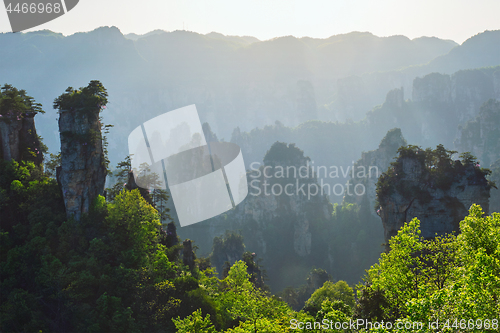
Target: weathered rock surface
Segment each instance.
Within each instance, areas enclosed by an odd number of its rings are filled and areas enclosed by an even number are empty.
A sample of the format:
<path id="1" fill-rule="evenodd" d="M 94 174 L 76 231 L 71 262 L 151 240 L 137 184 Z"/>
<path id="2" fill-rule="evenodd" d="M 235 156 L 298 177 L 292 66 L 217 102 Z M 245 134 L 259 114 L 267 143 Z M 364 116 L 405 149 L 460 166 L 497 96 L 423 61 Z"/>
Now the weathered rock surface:
<path id="1" fill-rule="evenodd" d="M 489 180 L 495 182 L 497 188 L 492 188 L 490 194 L 491 194 L 490 199 L 490 213 L 495 212 L 500 213 L 500 160 L 499 158 L 496 162 L 491 165 L 490 169 L 492 170 L 492 174 L 489 176 Z"/>
<path id="2" fill-rule="evenodd" d="M 389 104 L 391 107 L 398 108 L 402 108 L 404 104 L 404 88 L 402 87 L 399 89 L 394 89 L 388 92 L 386 96 L 385 104 Z"/>
<path id="3" fill-rule="evenodd" d="M 326 249 L 320 248 L 324 234 L 322 227 L 331 220 L 332 207 L 326 195 L 321 195 L 320 191 L 315 194 L 317 181 L 311 170 L 306 174 L 308 158 L 304 156 L 302 151 L 293 145 L 276 142 L 269 151 L 259 169 L 254 165 L 252 170 L 247 175 L 249 193 L 245 200 L 233 209 L 218 217 L 179 229 L 180 237 L 194 239 L 202 254 L 208 254 L 212 248 L 212 240 L 229 230 L 241 232 L 247 250 L 254 252 L 262 259 L 271 282 L 271 287 L 276 287 L 284 279 L 301 281 L 306 273 L 313 266 L 327 265 Z M 293 271 L 301 270 L 300 275 L 287 277 L 283 275 L 288 270 Z M 284 167 L 283 177 L 277 174 L 280 167 Z M 311 187 L 311 195 L 307 196 L 309 183 Z M 228 256 L 227 260 L 234 260 L 236 256 Z M 291 167 L 287 177 L 286 166 Z M 297 170 L 296 178 L 292 170 Z M 298 173 L 302 166 L 301 173 L 301 178 Z M 175 216 L 174 208 L 171 215 Z M 227 253 L 236 253 L 234 250 Z"/>
<path id="4" fill-rule="evenodd" d="M 3 159 L 8 160 L 14 159 L 16 161 L 26 160 L 35 162 L 35 164 L 40 165 L 43 161 L 43 156 L 39 139 L 37 135 L 34 119 L 35 113 L 27 113 L 21 116 L 5 116 L 0 119 L 0 152 Z"/>
<path id="5" fill-rule="evenodd" d="M 251 225 L 253 230 L 251 238 L 245 235 L 245 243 L 258 243 L 258 253 L 263 255 L 268 251 L 269 245 L 264 234 L 266 230 L 282 224 L 291 232 L 290 239 L 294 252 L 299 256 L 304 257 L 310 255 L 312 239 L 310 227 L 311 220 L 323 219 L 328 220 L 331 214 L 331 206 L 326 196 L 319 193 L 314 195 L 316 187 L 312 187 L 311 194 L 308 198 L 308 184 L 317 184 L 317 179 L 312 177 L 312 171 L 308 172 L 309 177 L 293 177 L 293 168 L 297 172 L 302 166 L 302 175 L 306 175 L 306 167 L 308 159 L 302 155 L 300 158 L 269 160 L 258 171 L 254 170 L 248 174 L 249 193 L 246 199 L 223 217 L 218 219 L 212 219 L 197 226 L 182 228 L 193 231 L 205 224 L 207 239 L 211 240 L 216 236 L 223 235 L 226 229 L 245 229 Z M 284 167 L 284 178 L 274 177 L 279 167 Z M 290 177 L 286 177 L 286 166 L 292 167 L 289 172 Z M 285 194 L 283 188 L 288 185 L 287 190 L 290 195 Z M 293 144 L 288 149 L 292 150 L 297 149 Z M 232 226 L 230 228 L 226 221 L 231 221 Z"/>
<path id="6" fill-rule="evenodd" d="M 430 177 L 422 160 L 418 158 L 418 154 L 422 155 L 424 151 L 419 150 L 415 156 L 409 156 L 399 157 L 397 161 L 398 167 L 393 167 L 394 173 L 389 180 L 394 181 L 392 186 L 386 194 L 379 194 L 378 198 L 380 205 L 378 212 L 382 220 L 386 242 L 397 233 L 404 223 L 416 217 L 421 221 L 421 236 L 428 238 L 453 232 L 459 232 L 459 222 L 468 214 L 468 210 L 472 204 L 479 204 L 487 214 L 489 207 L 489 193 L 490 189 L 486 179 L 476 164 L 463 165 L 457 161 L 447 176 L 452 182 L 447 186 L 440 186 L 435 178 Z"/>
<path id="7" fill-rule="evenodd" d="M 102 142 L 101 125 L 99 119 L 100 106 L 85 112 L 80 112 L 80 110 L 60 110 L 59 125 L 61 145 L 61 166 L 58 170 L 57 178 L 61 185 L 66 212 L 69 219 L 72 215 L 76 220 L 80 220 L 82 214 L 87 213 L 94 199 L 99 195 L 103 195 L 106 175 L 106 168 Z"/>
<path id="8" fill-rule="evenodd" d="M 460 153 L 465 152 L 470 152 L 479 159 L 483 166 L 488 167 L 498 159 L 500 158 L 500 102 L 492 99 L 487 102 L 482 106 L 478 116 L 474 119 L 469 121 L 463 126 L 458 126 L 458 136 L 454 143 L 456 148 Z"/>
<path id="9" fill-rule="evenodd" d="M 475 117 L 478 113 L 480 106 L 489 99 L 500 99 L 500 91 L 498 87 L 499 74 L 490 70 L 475 69 L 473 70 L 465 70 L 459 71 L 451 75 L 433 73 L 420 78 L 415 78 L 413 85 L 412 99 L 414 103 L 428 109 L 429 112 L 436 112 L 443 108 L 447 110 L 452 110 L 454 116 L 458 122 L 462 123 Z"/>
<path id="10" fill-rule="evenodd" d="M 352 203 L 356 203 L 360 206 L 367 203 L 364 201 L 366 198 L 369 210 L 374 216 L 378 216 L 373 208 L 376 202 L 376 185 L 380 174 L 386 171 L 397 155 L 398 148 L 407 144 L 399 128 L 394 128 L 388 132 L 381 142 L 378 149 L 362 153 L 362 157 L 354 165 L 356 172 L 354 173 L 355 177 L 350 179 L 349 183 L 353 189 L 359 184 L 363 186 L 365 194 L 361 195 L 345 196 L 344 201 Z M 402 97 L 401 94 L 402 90 L 396 89 L 393 96 L 398 98 L 392 102 L 399 103 Z"/>

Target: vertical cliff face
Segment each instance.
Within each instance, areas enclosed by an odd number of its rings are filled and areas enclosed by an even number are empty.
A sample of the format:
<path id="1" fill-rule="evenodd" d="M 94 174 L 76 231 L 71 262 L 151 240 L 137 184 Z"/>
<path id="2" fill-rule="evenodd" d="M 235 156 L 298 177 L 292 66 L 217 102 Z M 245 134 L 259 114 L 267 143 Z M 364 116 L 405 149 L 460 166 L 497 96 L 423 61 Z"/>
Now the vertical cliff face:
<path id="1" fill-rule="evenodd" d="M 488 213 L 490 185 L 485 177 L 487 173 L 483 171 L 472 157 L 466 157 L 461 161 L 451 161 L 451 153 L 440 146 L 435 150 L 423 150 L 414 146 L 409 146 L 400 152 L 398 159 L 380 178 L 377 187 L 377 196 L 380 206 L 378 213 L 381 218 L 384 227 L 386 243 L 405 223 L 415 217 L 420 218 L 422 237 L 429 238 L 447 233 L 459 232 L 459 223 L 468 213 L 469 207 L 474 203 L 481 205 L 484 211 Z"/>
<path id="2" fill-rule="evenodd" d="M 404 88 L 402 87 L 399 89 L 394 89 L 388 92 L 386 96 L 385 105 L 386 103 L 389 107 L 402 109 L 401 108 L 403 107 L 404 103 Z"/>
<path id="3" fill-rule="evenodd" d="M 101 127 L 99 116 L 101 109 L 107 101 L 104 87 L 97 81 L 92 81 L 89 86 L 78 90 L 69 89 L 54 102 L 54 107 L 59 108 L 59 125 L 61 145 L 61 165 L 58 171 L 57 177 L 62 189 L 67 216 L 80 220 L 82 214 L 87 213 L 94 199 L 99 195 L 103 195 L 106 175 L 106 162 L 103 149 Z"/>
<path id="4" fill-rule="evenodd" d="M 354 177 L 348 181 L 354 189 L 357 184 L 361 184 L 365 190 L 365 194 L 360 196 L 346 196 L 344 200 L 351 203 L 356 203 L 360 206 L 364 204 L 368 206 L 369 211 L 376 217 L 376 214 L 373 208 L 376 201 L 376 185 L 380 174 L 386 170 L 397 155 L 397 150 L 402 146 L 406 146 L 407 143 L 402 134 L 400 128 L 394 128 L 388 132 L 381 142 L 378 149 L 371 151 L 362 153 L 362 157 L 358 160 L 354 166 L 356 171 L 365 170 L 366 172 L 361 172 L 354 173 Z M 395 104 L 401 101 L 399 89 L 396 89 L 393 95 Z"/>
<path id="5" fill-rule="evenodd" d="M 265 255 L 274 245 L 269 243 L 273 240 L 271 233 L 288 234 L 289 240 L 286 244 L 295 255 L 305 258 L 311 255 L 314 239 L 312 230 L 319 221 L 330 220 L 332 209 L 326 195 L 322 195 L 316 179 L 310 168 L 309 159 L 303 155 L 303 152 L 292 144 L 288 145 L 276 142 L 268 152 L 264 160 L 264 164 L 257 168 L 252 164 L 252 171 L 248 174 L 249 194 L 245 200 L 224 216 L 218 217 L 191 227 L 186 227 L 181 230 L 183 237 L 188 237 L 196 239 L 198 244 L 206 249 L 211 247 L 211 240 L 215 237 L 223 234 L 227 229 L 242 230 L 246 245 L 253 249 L 261 255 Z M 210 243 L 206 245 L 201 244 L 196 234 L 197 229 L 203 230 L 204 236 Z"/>
<path id="6" fill-rule="evenodd" d="M 441 143 L 449 146 L 454 143 L 449 139 L 456 137 L 456 130 L 459 124 L 463 124 L 467 121 L 476 117 L 479 113 L 481 105 L 490 99 L 500 99 L 498 84 L 498 67 L 482 69 L 463 70 L 450 75 L 433 73 L 414 80 L 412 96 L 413 106 L 419 113 L 418 119 L 422 140 L 426 144 L 432 144 Z"/>
<path id="7" fill-rule="evenodd" d="M 40 141 L 36 131 L 34 118 L 38 112 L 45 113 L 41 108 L 41 104 L 35 102 L 31 96 L 26 95 L 26 91 L 17 89 L 10 85 L 6 84 L 0 89 L 0 155 L 4 160 L 27 161 L 31 161 L 38 165 L 42 164 L 43 160 L 43 145 Z"/>
<path id="8" fill-rule="evenodd" d="M 276 288 L 300 282 L 304 274 L 314 265 L 318 267 L 329 265 L 327 242 L 324 240 L 327 226 L 331 221 L 332 207 L 326 194 L 322 195 L 316 176 L 312 173 L 311 164 L 308 157 L 304 156 L 304 152 L 294 145 L 276 142 L 264 157 L 264 164 L 254 163 L 247 175 L 249 193 L 245 200 L 228 212 L 206 221 L 182 228 L 178 231 L 182 238 L 194 239 L 200 248 L 201 253 L 209 253 L 212 249 L 212 240 L 217 236 L 224 235 L 227 229 L 241 232 L 246 249 L 255 253 L 261 258 L 269 276 L 271 288 Z M 240 252 L 229 249 L 226 253 L 224 260 L 233 260 Z M 171 216 L 175 216 L 174 209 Z"/>
<path id="9" fill-rule="evenodd" d="M 415 102 L 438 103 L 443 103 L 443 104 L 451 102 L 451 80 L 450 76 L 445 74 L 431 73 L 422 78 L 415 78 L 413 83 L 412 100 Z"/>
<path id="10" fill-rule="evenodd" d="M 469 121 L 463 126 L 458 126 L 458 136 L 454 143 L 456 149 L 460 152 L 470 152 L 479 159 L 483 166 L 488 167 L 498 159 L 500 158 L 500 102 L 491 99 L 482 105 L 479 115 L 474 119 Z"/>
<path id="11" fill-rule="evenodd" d="M 492 164 L 490 168 L 492 172 L 492 174 L 488 178 L 496 184 L 496 188 L 492 188 L 491 190 L 490 205 L 490 212 L 496 212 L 500 213 L 500 159 L 499 159 L 494 163 Z"/>
<path id="12" fill-rule="evenodd" d="M 0 118 L 0 148 L 3 159 L 8 160 L 14 159 L 16 161 L 24 160 L 31 161 L 38 165 L 42 164 L 43 158 L 43 154 L 40 141 L 37 135 L 34 119 L 35 113 L 30 113 L 20 117 L 4 117 Z"/>
<path id="13" fill-rule="evenodd" d="M 498 68 L 493 69 L 479 69 L 458 71 L 452 75 L 433 73 L 421 78 L 416 78 L 413 84 L 412 101 L 422 107 L 427 108 L 429 112 L 441 111 L 443 107 L 454 112 L 449 116 L 453 116 L 458 122 L 462 123 L 476 116 L 481 105 L 489 99 L 500 99 L 499 80 Z"/>

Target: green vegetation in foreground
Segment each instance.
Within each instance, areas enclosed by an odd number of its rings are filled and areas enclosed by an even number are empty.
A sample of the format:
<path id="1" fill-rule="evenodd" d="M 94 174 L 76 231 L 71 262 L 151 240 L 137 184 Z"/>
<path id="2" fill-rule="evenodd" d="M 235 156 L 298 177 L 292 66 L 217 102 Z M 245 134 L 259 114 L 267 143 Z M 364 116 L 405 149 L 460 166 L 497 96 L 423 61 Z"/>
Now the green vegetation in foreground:
<path id="1" fill-rule="evenodd" d="M 442 324 L 450 319 L 450 332 L 459 330 L 451 327 L 455 319 L 491 321 L 498 318 L 500 305 L 500 213 L 484 216 L 479 206 L 472 206 L 469 214 L 461 224 L 461 234 L 438 237 L 432 240 L 423 240 L 419 234 L 419 221 L 415 219 L 405 225 L 390 242 L 391 249 L 368 272 L 365 283 L 357 286 L 358 299 L 355 304 L 351 288 L 343 282 L 327 282 L 312 294 L 303 310 L 296 312 L 279 298 L 271 295 L 253 283 L 245 262 L 239 260 L 229 270 L 225 278 L 219 279 L 211 267 L 201 271 L 196 265 L 192 270 L 184 264 L 180 255 L 180 246 L 166 241 L 168 236 L 161 228 L 159 213 L 136 191 L 123 190 L 109 203 L 101 197 L 96 199 L 91 212 L 79 222 L 66 220 L 60 190 L 56 182 L 31 162 L 0 162 L 0 185 L 1 255 L 0 260 L 1 330 L 7 332 L 298 332 L 314 332 L 314 329 L 292 330 L 289 322 L 340 321 L 361 318 L 376 321 L 406 320 L 427 322 L 439 319 Z M 484 326 L 469 331 L 483 332 Z"/>

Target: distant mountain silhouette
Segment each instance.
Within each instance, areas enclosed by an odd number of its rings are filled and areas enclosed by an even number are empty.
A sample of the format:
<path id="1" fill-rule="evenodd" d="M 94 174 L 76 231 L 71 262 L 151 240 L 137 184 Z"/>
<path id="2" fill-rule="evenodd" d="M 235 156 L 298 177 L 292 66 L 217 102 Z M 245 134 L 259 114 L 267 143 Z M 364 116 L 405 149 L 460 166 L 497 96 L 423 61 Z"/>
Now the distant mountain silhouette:
<path id="1" fill-rule="evenodd" d="M 133 33 L 131 33 L 124 35 L 125 38 L 136 41 L 137 40 L 140 38 L 148 37 L 148 36 L 165 33 L 166 31 L 159 29 L 157 29 L 141 35 Z"/>
<path id="2" fill-rule="evenodd" d="M 466 40 L 463 44 L 452 49 L 448 54 L 440 56 L 430 62 L 426 67 L 427 70 L 433 71 L 437 71 L 449 74 L 461 69 L 469 69 L 493 66 L 500 64 L 500 30 L 494 31 L 486 31 L 476 35 Z"/>
<path id="3" fill-rule="evenodd" d="M 350 117 L 355 120 L 363 118 L 365 114 L 372 106 L 382 104 L 385 98 L 385 94 L 390 90 L 403 87 L 406 99 L 411 96 L 414 77 L 422 77 L 433 72 L 448 74 L 461 70 L 495 66 L 500 65 L 500 30 L 480 33 L 466 40 L 463 44 L 450 48 L 449 52 L 445 52 L 430 61 L 396 70 L 388 70 L 382 73 L 378 72 L 367 73 L 340 79 L 337 85 L 335 94 L 329 110 L 336 114 L 336 119 L 343 120 Z M 443 52 L 445 50 L 442 39 L 423 37 L 411 41 L 420 45 L 420 51 L 430 47 L 431 53 L 440 47 Z M 456 45 L 453 41 L 448 41 L 450 46 Z"/>
<path id="4" fill-rule="evenodd" d="M 124 143 L 130 130 L 156 115 L 193 103 L 197 105 L 202 122 L 209 122 L 215 133 L 228 140 L 236 125 L 245 131 L 279 121 L 292 127 L 310 119 L 339 120 L 348 118 L 359 119 L 375 105 L 382 103 L 389 89 L 411 86 L 414 77 L 434 71 L 447 71 L 449 67 L 466 68 L 499 64 L 499 31 L 486 32 L 475 36 L 459 46 L 452 41 L 429 37 L 422 37 L 411 40 L 403 36 L 379 37 L 367 32 L 355 32 L 334 36 L 324 39 L 287 36 L 261 41 L 253 37 L 226 36 L 215 32 L 204 35 L 187 31 L 168 32 L 157 30 L 143 35 L 129 34 L 124 36 L 117 27 L 102 27 L 92 31 L 66 36 L 48 31 L 0 34 L 0 63 L 1 83 L 9 83 L 26 90 L 49 111 L 55 98 L 69 86 L 78 87 L 98 78 L 108 89 L 110 104 L 104 115 L 105 122 L 116 125 L 109 135 L 113 162 L 127 154 Z M 54 112 L 37 116 L 37 126 L 49 147 L 56 150 L 59 145 Z"/>
<path id="5" fill-rule="evenodd" d="M 251 43 L 259 42 L 260 40 L 254 37 L 250 36 L 230 36 L 224 35 L 216 32 L 212 32 L 205 35 L 206 36 L 213 39 L 218 39 L 225 40 L 246 45 L 253 44 Z"/>

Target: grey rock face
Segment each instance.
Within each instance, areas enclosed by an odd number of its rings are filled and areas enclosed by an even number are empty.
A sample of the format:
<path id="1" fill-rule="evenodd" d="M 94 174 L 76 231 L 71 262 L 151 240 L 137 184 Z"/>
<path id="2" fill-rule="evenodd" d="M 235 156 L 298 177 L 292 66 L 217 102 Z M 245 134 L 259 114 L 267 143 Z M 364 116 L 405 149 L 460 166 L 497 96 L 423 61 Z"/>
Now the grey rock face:
<path id="1" fill-rule="evenodd" d="M 427 175 L 422 164 L 418 159 L 411 157 L 404 157 L 397 160 L 401 165 L 402 177 L 397 181 L 391 194 L 379 198 L 380 206 L 378 213 L 381 217 L 384 230 L 386 244 L 392 236 L 396 235 L 398 231 L 405 223 L 416 217 L 421 221 L 421 236 L 428 238 L 453 232 L 459 232 L 459 222 L 468 214 L 468 210 L 472 204 L 479 204 L 487 214 L 489 207 L 489 193 L 490 189 L 484 176 L 478 173 L 478 167 L 474 165 L 461 165 L 453 176 L 453 180 L 449 188 L 440 188 Z M 422 196 L 424 192 L 428 193 Z"/>
<path id="2" fill-rule="evenodd" d="M 366 196 L 368 203 L 370 212 L 375 216 L 377 216 L 375 211 L 373 208 L 376 201 L 376 185 L 380 174 L 386 171 L 397 155 L 398 148 L 407 144 L 399 128 L 396 128 L 389 131 L 381 142 L 378 149 L 362 153 L 362 157 L 356 163 L 354 167 L 356 171 L 365 170 L 365 177 L 357 177 L 358 173 L 354 173 L 356 177 L 349 180 L 353 188 L 358 184 L 364 185 L 365 193 L 363 196 L 346 196 L 345 199 L 347 202 L 356 203 L 360 205 L 364 204 L 363 200 Z M 395 102 L 400 100 L 402 91 L 403 90 L 397 89 L 392 92 L 394 92 L 393 96 L 398 98 Z"/>
<path id="3" fill-rule="evenodd" d="M 394 89 L 388 92 L 386 96 L 386 99 L 385 104 L 387 104 L 392 107 L 397 108 L 402 108 L 404 103 L 404 88 L 402 87 L 399 89 Z"/>
<path id="4" fill-rule="evenodd" d="M 88 212 L 93 200 L 99 195 L 103 194 L 104 190 L 106 170 L 102 143 L 101 126 L 99 119 L 99 113 L 100 109 L 97 107 L 90 112 L 79 112 L 79 110 L 73 110 L 69 111 L 65 110 L 60 111 L 59 125 L 61 144 L 61 167 L 59 168 L 57 178 L 61 185 L 66 211 L 68 218 L 72 216 L 77 220 L 80 220 L 82 214 Z"/>
<path id="5" fill-rule="evenodd" d="M 43 155 L 40 146 L 40 142 L 37 135 L 34 119 L 35 113 L 29 113 L 21 117 L 14 117 L 16 116 L 2 118 L 0 121 L 0 146 L 2 158 L 9 161 L 12 159 L 19 162 L 21 160 L 27 160 L 35 162 L 35 164 L 40 165 L 43 160 Z"/>
<path id="6" fill-rule="evenodd" d="M 445 75 L 436 73 L 432 73 L 422 78 L 415 78 L 413 83 L 412 100 L 415 102 L 426 102 L 449 103 L 451 102 L 451 80 L 449 75 Z"/>
<path id="7" fill-rule="evenodd" d="M 463 122 L 475 117 L 477 115 L 481 105 L 490 98 L 500 97 L 495 95 L 492 75 L 488 75 L 480 70 L 470 70 L 466 71 L 459 71 L 451 76 L 452 86 L 452 98 L 454 107 L 456 110 L 459 122 Z"/>
<path id="8" fill-rule="evenodd" d="M 412 101 L 426 108 L 431 112 L 443 112 L 443 108 L 447 110 L 452 110 L 451 116 L 456 117 L 456 121 L 463 123 L 464 122 L 475 117 L 478 113 L 480 106 L 486 101 L 491 98 L 496 99 L 500 99 L 500 75 L 497 71 L 493 73 L 490 71 L 483 71 L 479 69 L 459 71 L 451 75 L 435 73 L 429 74 L 421 78 L 415 78 L 413 84 Z"/>
<path id="9" fill-rule="evenodd" d="M 310 169 L 307 178 L 306 174 L 308 159 L 303 156 L 295 156 L 288 160 L 284 153 L 280 157 L 261 166 L 258 170 L 254 169 L 247 174 L 249 193 L 246 199 L 232 210 L 223 215 L 198 224 L 180 229 L 183 238 L 188 237 L 195 240 L 202 250 L 206 251 L 211 248 L 211 242 L 214 237 L 222 235 L 227 230 L 241 230 L 245 240 L 245 245 L 253 250 L 265 259 L 270 250 L 275 248 L 274 239 L 269 235 L 277 233 L 286 234 L 289 240 L 287 244 L 296 256 L 303 258 L 310 256 L 314 240 L 312 230 L 314 221 L 331 220 L 332 208 L 326 195 L 321 195 L 321 190 L 315 195 L 317 180 Z M 283 177 L 276 176 L 283 166 Z M 297 149 L 292 145 L 284 150 L 285 151 Z M 311 195 L 308 197 L 308 187 L 311 183 Z M 291 167 L 287 176 L 286 166 Z M 304 177 L 300 177 L 298 173 L 302 166 L 301 173 Z M 290 196 L 284 193 L 285 187 Z M 295 178 L 293 170 L 298 171 Z M 207 244 L 204 244 L 203 239 L 207 239 Z"/>
<path id="10" fill-rule="evenodd" d="M 495 100 L 491 99 L 482 106 L 478 116 L 474 120 L 470 120 L 463 126 L 459 126 L 457 138 L 454 143 L 456 148 L 460 153 L 465 152 L 470 152 L 480 160 L 484 167 L 488 167 L 498 159 L 500 158 L 500 103 Z"/>

